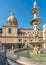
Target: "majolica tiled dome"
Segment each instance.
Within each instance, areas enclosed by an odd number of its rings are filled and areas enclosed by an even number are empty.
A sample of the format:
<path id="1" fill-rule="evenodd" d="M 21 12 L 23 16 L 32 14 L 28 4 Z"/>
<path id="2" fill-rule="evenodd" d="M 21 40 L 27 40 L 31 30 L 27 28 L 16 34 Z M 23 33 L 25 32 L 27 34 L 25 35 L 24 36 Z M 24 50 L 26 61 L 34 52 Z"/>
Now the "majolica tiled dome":
<path id="1" fill-rule="evenodd" d="M 7 23 L 9 25 L 18 25 L 17 20 L 15 17 L 13 11 L 9 17 L 8 16 Z"/>

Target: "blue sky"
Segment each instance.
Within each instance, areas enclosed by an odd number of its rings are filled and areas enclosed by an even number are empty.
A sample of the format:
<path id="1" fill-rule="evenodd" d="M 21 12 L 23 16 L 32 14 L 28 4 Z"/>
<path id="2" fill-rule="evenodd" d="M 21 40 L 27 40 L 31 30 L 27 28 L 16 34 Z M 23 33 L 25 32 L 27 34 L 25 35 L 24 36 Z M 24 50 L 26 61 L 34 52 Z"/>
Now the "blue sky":
<path id="1" fill-rule="evenodd" d="M 30 21 L 33 17 L 32 13 L 31 12 L 31 11 L 33 7 L 33 2 L 36 1 L 37 3 L 38 8 L 39 6 L 40 11 L 38 15 L 41 19 L 42 17 L 42 23 L 38 26 L 42 28 L 43 24 L 45 24 L 46 22 L 46 0 L 0 0 L 0 28 L 4 25 L 6 24 L 7 20 L 7 18 L 11 15 L 9 14 L 13 11 L 15 15 L 15 16 L 17 19 L 18 23 L 18 27 L 21 28 L 32 28 L 32 25 L 30 25 Z"/>

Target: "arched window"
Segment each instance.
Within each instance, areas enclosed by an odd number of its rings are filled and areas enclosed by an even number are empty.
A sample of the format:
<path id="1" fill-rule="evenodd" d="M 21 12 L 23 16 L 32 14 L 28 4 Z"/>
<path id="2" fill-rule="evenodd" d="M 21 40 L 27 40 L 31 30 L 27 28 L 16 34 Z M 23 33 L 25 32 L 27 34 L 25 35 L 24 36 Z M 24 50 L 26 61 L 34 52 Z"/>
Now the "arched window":
<path id="1" fill-rule="evenodd" d="M 11 33 L 11 28 L 9 28 L 8 32 Z"/>

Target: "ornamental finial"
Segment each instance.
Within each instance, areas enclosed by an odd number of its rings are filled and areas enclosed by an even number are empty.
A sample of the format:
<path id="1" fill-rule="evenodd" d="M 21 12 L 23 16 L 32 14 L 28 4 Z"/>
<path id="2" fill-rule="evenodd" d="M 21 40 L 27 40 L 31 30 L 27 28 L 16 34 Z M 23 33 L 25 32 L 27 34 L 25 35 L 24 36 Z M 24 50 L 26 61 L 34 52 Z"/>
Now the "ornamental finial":
<path id="1" fill-rule="evenodd" d="M 11 12 L 11 16 L 14 16 L 14 12 Z"/>
<path id="2" fill-rule="evenodd" d="M 34 4 L 34 8 L 36 8 L 36 4 L 37 5 L 35 0 Z"/>

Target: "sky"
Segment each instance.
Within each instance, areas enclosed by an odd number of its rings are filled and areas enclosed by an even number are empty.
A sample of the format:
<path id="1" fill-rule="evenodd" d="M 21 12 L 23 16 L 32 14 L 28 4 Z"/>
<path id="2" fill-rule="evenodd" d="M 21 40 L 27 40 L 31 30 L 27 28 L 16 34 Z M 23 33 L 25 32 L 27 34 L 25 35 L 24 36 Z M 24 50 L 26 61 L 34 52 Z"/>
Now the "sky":
<path id="1" fill-rule="evenodd" d="M 46 22 L 46 0 L 0 0 L 0 28 L 2 28 L 4 24 L 5 26 L 7 21 L 7 20 L 10 15 L 11 12 L 14 12 L 15 17 L 17 18 L 18 26 L 20 28 L 32 28 L 32 24 L 31 26 L 30 22 L 32 19 L 33 18 L 32 11 L 34 1 L 38 2 L 37 3 L 38 8 L 39 6 L 40 12 L 38 14 L 38 18 L 39 16 L 42 20 L 42 22 L 39 26 L 41 29 Z"/>

